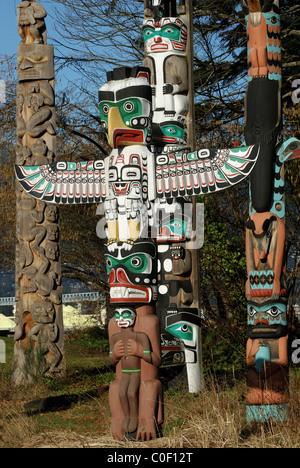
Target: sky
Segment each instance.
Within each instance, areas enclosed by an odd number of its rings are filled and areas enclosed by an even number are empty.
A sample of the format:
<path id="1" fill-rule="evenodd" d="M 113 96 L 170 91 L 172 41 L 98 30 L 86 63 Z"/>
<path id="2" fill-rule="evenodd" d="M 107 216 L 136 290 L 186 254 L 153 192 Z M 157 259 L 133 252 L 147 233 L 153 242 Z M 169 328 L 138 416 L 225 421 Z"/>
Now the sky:
<path id="1" fill-rule="evenodd" d="M 0 14 L 0 56 L 7 55 L 9 56 L 15 54 L 18 46 L 21 40 L 17 32 L 17 23 L 16 18 L 17 6 L 22 0 L 0 0 L 1 13 Z M 53 11 L 54 6 L 54 2 L 52 1 L 43 0 L 42 3 L 48 14 L 46 21 L 47 28 L 49 29 L 48 34 L 51 35 L 51 14 Z"/>
<path id="2" fill-rule="evenodd" d="M 17 33 L 16 10 L 16 4 L 15 0 L 0 0 L 1 13 L 0 14 L 0 56 L 6 55 L 8 56 L 12 55 L 16 52 L 20 39 Z"/>
<path id="3" fill-rule="evenodd" d="M 21 3 L 22 0 L 0 0 L 0 8 L 1 6 L 0 15 L 0 82 L 1 80 L 1 61 L 5 56 L 10 57 L 17 53 L 17 49 L 20 43 L 21 39 L 17 31 L 18 27 L 16 18 L 17 14 L 17 5 Z M 53 42 L 52 38 L 56 38 L 57 34 L 54 29 L 54 11 L 57 4 L 55 0 L 42 0 L 41 2 L 47 13 L 46 21 L 47 33 L 47 43 L 53 46 Z M 78 77 L 71 69 L 66 67 L 56 76 L 57 82 L 57 90 L 68 85 L 69 81 L 75 81 Z"/>

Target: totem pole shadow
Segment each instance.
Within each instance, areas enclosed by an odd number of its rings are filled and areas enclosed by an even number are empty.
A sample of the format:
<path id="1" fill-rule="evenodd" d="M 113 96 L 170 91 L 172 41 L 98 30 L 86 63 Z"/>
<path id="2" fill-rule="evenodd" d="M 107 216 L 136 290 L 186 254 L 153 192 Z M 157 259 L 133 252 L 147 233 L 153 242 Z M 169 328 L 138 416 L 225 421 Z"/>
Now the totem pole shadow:
<path id="1" fill-rule="evenodd" d="M 104 384 L 100 389 L 89 391 L 83 393 L 77 394 L 70 394 L 48 397 L 26 403 L 23 408 L 24 412 L 27 416 L 33 416 L 37 414 L 47 413 L 54 412 L 63 411 L 69 409 L 73 407 L 77 404 L 98 398 L 104 391 L 108 390 L 108 385 Z"/>

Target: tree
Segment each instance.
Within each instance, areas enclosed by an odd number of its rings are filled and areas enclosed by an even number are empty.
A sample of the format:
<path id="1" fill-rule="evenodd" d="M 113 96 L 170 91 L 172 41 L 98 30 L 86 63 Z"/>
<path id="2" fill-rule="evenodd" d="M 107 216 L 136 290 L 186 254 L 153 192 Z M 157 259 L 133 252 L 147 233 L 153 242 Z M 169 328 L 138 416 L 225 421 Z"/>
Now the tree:
<path id="1" fill-rule="evenodd" d="M 15 127 L 15 94 L 16 80 L 13 67 L 13 59 L 6 57 L 1 58 L 1 78 L 5 82 L 6 88 L 6 102 L 0 105 L 1 116 L 0 123 L 0 153 L 1 157 L 0 162 L 1 171 L 0 186 L 0 226 L 1 246 L 0 255 L 1 269 L 11 267 L 15 254 L 15 234 L 13 226 L 15 226 L 15 197 L 13 169 L 14 153 Z"/>

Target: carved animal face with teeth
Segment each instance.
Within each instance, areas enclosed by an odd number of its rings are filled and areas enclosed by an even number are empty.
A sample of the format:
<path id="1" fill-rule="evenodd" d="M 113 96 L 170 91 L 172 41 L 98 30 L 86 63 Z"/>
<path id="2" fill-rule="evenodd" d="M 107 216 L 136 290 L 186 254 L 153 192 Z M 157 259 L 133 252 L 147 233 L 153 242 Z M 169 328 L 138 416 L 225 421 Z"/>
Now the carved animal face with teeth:
<path id="1" fill-rule="evenodd" d="M 151 239 L 139 240 L 135 241 L 130 250 L 125 249 L 123 243 L 118 243 L 116 249 L 112 252 L 106 252 L 105 255 L 107 270 L 109 277 L 110 295 L 111 303 L 149 303 L 156 299 L 157 293 L 157 276 L 156 253 L 156 248 L 154 243 Z"/>

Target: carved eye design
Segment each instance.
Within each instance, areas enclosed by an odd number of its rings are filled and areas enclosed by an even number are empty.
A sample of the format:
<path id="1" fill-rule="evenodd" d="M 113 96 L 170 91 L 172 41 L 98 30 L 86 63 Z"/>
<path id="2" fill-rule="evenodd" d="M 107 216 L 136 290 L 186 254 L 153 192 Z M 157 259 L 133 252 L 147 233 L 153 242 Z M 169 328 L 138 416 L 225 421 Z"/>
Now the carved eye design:
<path id="1" fill-rule="evenodd" d="M 106 104 L 104 104 L 102 108 L 102 110 L 104 114 L 108 115 L 109 111 L 109 106 Z"/>
<path id="2" fill-rule="evenodd" d="M 271 308 L 268 311 L 269 315 L 274 318 L 278 316 L 279 314 L 280 316 L 281 311 L 275 306 Z"/>
<path id="3" fill-rule="evenodd" d="M 137 268 L 141 266 L 142 262 L 140 258 L 138 257 L 134 257 L 133 259 L 132 257 L 131 263 L 133 267 Z"/>
<path id="4" fill-rule="evenodd" d="M 132 112 L 134 109 L 134 105 L 131 101 L 127 101 L 126 103 L 125 101 L 124 107 L 123 105 L 125 111 L 128 112 Z"/>
<path id="5" fill-rule="evenodd" d="M 256 314 L 256 310 L 252 307 L 250 307 L 248 313 L 250 317 L 252 317 Z"/>

